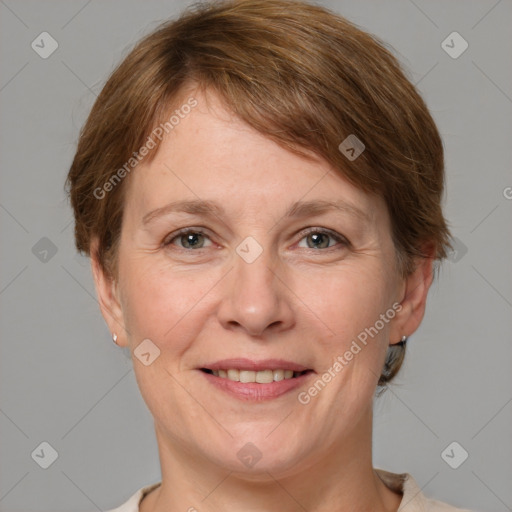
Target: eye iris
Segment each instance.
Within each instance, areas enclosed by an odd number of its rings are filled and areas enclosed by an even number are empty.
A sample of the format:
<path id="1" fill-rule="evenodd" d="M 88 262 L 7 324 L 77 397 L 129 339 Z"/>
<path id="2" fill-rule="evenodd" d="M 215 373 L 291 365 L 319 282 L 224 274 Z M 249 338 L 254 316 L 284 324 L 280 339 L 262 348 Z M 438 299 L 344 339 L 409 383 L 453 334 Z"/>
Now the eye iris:
<path id="1" fill-rule="evenodd" d="M 330 235 L 326 233 L 318 232 L 307 234 L 308 246 L 314 248 L 329 248 L 329 239 Z M 192 232 L 188 233 L 185 233 L 180 236 L 180 240 L 184 248 L 202 248 L 204 241 L 204 239 L 202 244 L 199 239 L 204 235 L 199 232 Z M 312 240 L 312 245 L 308 242 Z"/>
<path id="2" fill-rule="evenodd" d="M 197 245 L 196 245 L 198 237 L 202 237 L 203 235 L 199 233 L 189 233 L 181 236 L 181 241 L 184 247 L 188 248 L 189 247 L 196 247 L 201 246 L 201 244 Z"/>
<path id="3" fill-rule="evenodd" d="M 315 233 L 308 235 L 308 237 L 316 242 L 320 241 L 319 240 L 319 237 L 324 237 L 324 241 L 328 242 L 327 243 L 325 246 L 325 244 L 322 246 L 318 245 L 314 245 L 313 248 L 324 248 L 329 246 L 328 237 L 329 236 L 323 233 Z"/>

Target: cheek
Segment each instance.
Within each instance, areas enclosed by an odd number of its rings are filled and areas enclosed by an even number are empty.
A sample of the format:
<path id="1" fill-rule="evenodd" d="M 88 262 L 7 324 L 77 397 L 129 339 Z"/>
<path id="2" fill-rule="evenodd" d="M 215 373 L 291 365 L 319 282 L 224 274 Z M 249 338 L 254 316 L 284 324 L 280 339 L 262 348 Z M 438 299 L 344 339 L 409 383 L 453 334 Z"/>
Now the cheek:
<path id="1" fill-rule="evenodd" d="M 185 339 L 184 330 L 190 328 L 191 318 L 195 317 L 201 309 L 201 302 L 218 278 L 209 274 L 189 272 L 181 272 L 152 263 L 151 258 L 145 259 L 133 259 L 126 264 L 121 279 L 124 279 L 123 294 L 123 309 L 124 319 L 130 334 L 133 343 L 140 339 L 148 338 L 153 340 L 157 345 L 172 340 L 172 346 L 179 350 L 179 339 Z"/>
<path id="2" fill-rule="evenodd" d="M 380 314 L 385 312 L 390 306 L 390 285 L 384 277 L 385 273 L 379 264 L 363 268 L 343 268 L 335 272 L 313 275 L 302 281 L 296 293 L 303 301 L 312 313 L 324 326 L 329 333 L 329 337 L 347 341 L 358 335 L 364 329 L 374 325 Z"/>
<path id="3" fill-rule="evenodd" d="M 330 390 L 325 394 L 326 403 L 336 404 L 344 410 L 348 407 L 359 407 L 369 401 L 373 395 L 375 386 L 383 366 L 388 343 L 389 324 L 381 320 L 381 315 L 389 311 L 392 305 L 392 284 L 382 264 L 373 258 L 370 265 L 347 268 L 318 279 L 313 279 L 315 286 L 305 302 L 314 314 L 310 318 L 316 318 L 315 323 L 323 329 L 322 344 L 316 348 L 322 352 L 323 371 L 335 376 L 329 386 Z M 387 320 L 393 318 L 389 314 Z M 337 361 L 337 367 L 332 366 Z M 304 296 L 305 288 L 301 292 Z"/>

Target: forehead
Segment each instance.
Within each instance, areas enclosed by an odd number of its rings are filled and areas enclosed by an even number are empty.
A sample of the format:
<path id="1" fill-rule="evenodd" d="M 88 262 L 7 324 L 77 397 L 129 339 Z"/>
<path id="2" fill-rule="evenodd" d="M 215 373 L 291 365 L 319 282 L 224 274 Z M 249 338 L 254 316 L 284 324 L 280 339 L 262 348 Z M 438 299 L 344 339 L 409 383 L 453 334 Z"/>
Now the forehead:
<path id="1" fill-rule="evenodd" d="M 371 218 L 378 216 L 385 207 L 381 198 L 366 193 L 353 185 L 323 159 L 311 153 L 309 159 L 289 151 L 250 127 L 226 109 L 217 96 L 210 92 L 206 96 L 196 90 L 193 94 L 198 103 L 164 138 L 153 160 L 146 164 L 143 160 L 136 168 L 131 176 L 125 205 L 144 213 L 174 201 L 186 199 L 198 201 L 203 200 L 219 202 L 225 209 L 233 208 L 233 214 L 238 210 L 252 208 L 252 213 L 263 213 L 262 209 L 284 210 L 300 200 L 344 201 L 357 207 Z"/>

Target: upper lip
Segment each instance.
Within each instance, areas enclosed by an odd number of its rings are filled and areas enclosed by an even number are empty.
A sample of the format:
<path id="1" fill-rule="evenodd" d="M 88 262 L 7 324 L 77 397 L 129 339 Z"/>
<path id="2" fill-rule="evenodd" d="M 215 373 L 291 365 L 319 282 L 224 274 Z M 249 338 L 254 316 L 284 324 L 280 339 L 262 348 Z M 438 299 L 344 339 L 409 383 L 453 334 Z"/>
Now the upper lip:
<path id="1" fill-rule="evenodd" d="M 232 369 L 257 371 L 270 370 L 291 370 L 295 372 L 301 372 L 311 369 L 293 362 L 280 359 L 251 360 L 246 358 L 232 358 L 230 359 L 224 359 L 203 365 L 202 368 L 213 370 L 223 370 Z"/>

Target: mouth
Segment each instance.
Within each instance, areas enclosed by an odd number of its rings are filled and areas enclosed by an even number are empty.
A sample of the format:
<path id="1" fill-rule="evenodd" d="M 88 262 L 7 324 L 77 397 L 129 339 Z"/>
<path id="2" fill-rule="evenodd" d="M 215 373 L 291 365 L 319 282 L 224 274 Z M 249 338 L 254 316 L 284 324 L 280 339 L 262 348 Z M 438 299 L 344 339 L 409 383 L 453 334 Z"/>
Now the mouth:
<path id="1" fill-rule="evenodd" d="M 206 377 L 207 381 L 218 389 L 236 398 L 243 400 L 262 401 L 277 398 L 303 385 L 310 375 L 316 373 L 312 369 L 290 362 L 282 360 L 267 360 L 258 362 L 245 359 L 230 359 L 208 364 L 197 369 Z"/>
<path id="2" fill-rule="evenodd" d="M 268 384 L 274 382 L 279 382 L 285 380 L 297 378 L 308 373 L 312 372 L 312 370 L 305 370 L 300 372 L 287 369 L 268 369 L 256 371 L 252 370 L 243 370 L 234 368 L 214 370 L 207 368 L 201 368 L 201 371 L 217 377 L 235 382 L 249 383 Z"/>

